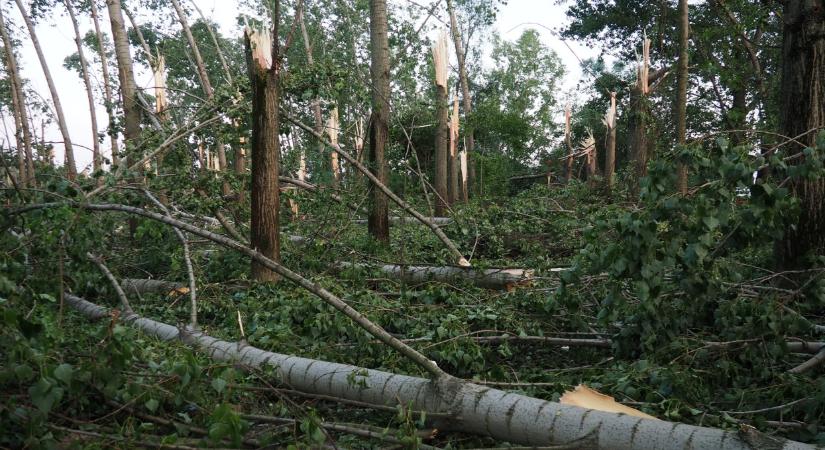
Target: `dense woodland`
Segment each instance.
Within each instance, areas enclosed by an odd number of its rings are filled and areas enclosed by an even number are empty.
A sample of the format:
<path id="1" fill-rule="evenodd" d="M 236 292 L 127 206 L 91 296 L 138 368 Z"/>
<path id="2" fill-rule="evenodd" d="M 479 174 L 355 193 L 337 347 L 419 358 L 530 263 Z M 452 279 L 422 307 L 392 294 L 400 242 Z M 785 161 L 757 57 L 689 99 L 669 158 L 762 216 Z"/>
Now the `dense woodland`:
<path id="1" fill-rule="evenodd" d="M 0 313 L 0 448 L 409 448 L 802 449 L 825 444 L 825 4 L 822 0 L 617 0 L 536 2 L 535 23 L 503 37 L 492 26 L 508 5 L 503 0 L 239 0 L 234 32 L 228 34 L 192 0 L 0 0 L 0 163 Z M 87 104 L 62 104 L 35 27 L 50 20 L 73 24 L 76 49 L 63 63 L 86 89 Z M 599 56 L 580 60 L 583 73 L 572 96 L 560 87 L 567 68 L 538 32 L 544 14 L 567 17 L 553 38 L 603 49 Z M 20 68 L 37 66 L 50 89 L 36 90 Z M 92 130 L 69 129 L 66 116 L 91 115 Z M 138 87 L 137 76 L 153 73 L 153 88 Z M 38 49 L 38 60 L 22 57 L 23 43 Z M 84 132 L 93 144 L 86 149 L 71 140 Z M 46 126 L 60 130 L 61 142 L 46 139 Z"/>

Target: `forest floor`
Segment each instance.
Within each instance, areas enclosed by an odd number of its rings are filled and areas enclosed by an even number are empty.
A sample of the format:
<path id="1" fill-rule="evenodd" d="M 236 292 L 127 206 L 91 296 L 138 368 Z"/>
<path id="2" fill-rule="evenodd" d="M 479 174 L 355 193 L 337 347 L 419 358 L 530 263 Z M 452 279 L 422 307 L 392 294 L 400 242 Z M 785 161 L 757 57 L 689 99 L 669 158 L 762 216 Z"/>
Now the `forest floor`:
<path id="1" fill-rule="evenodd" d="M 442 227 L 478 268 L 527 268 L 535 271 L 532 281 L 497 291 L 460 281 L 409 283 L 370 268 L 341 268 L 339 263 L 449 265 L 452 257 L 428 229 L 417 224 L 394 225 L 390 247 L 379 247 L 368 238 L 366 226 L 351 221 L 358 215 L 321 195 L 290 193 L 300 206 L 300 217 L 283 217 L 283 236 L 305 236 L 301 243 L 283 238 L 282 263 L 345 299 L 347 303 L 457 377 L 553 401 L 583 383 L 630 406 L 666 420 L 733 429 L 748 423 L 767 433 L 822 444 L 825 436 L 818 427 L 824 412 L 825 380 L 786 372 L 811 356 L 787 350 L 786 341 L 818 341 L 815 332 L 776 306 L 782 300 L 762 282 L 772 272 L 762 269 L 768 250 L 750 247 L 727 254 L 705 270 L 715 273 L 717 304 L 692 307 L 685 273 L 663 268 L 654 303 L 640 293 L 654 288 L 653 283 L 615 276 L 595 262 L 600 258 L 633 266 L 633 250 L 613 248 L 624 238 L 604 231 L 604 224 L 638 211 L 635 203 L 605 202 L 605 196 L 577 183 L 567 188 L 537 186 L 506 199 L 477 201 L 455 207 L 453 223 Z M 84 448 L 165 444 L 173 448 L 209 446 L 336 446 L 340 448 L 388 448 L 423 444 L 443 448 L 495 447 L 502 444 L 491 439 L 435 430 L 430 419 L 400 407 L 386 412 L 298 394 L 276 384 L 268 372 L 212 361 L 181 344 L 158 341 L 113 320 L 91 322 L 59 304 L 59 293 L 34 296 L 6 295 L 6 325 L 1 332 L 0 424 L 20 428 L 0 439 L 0 447 L 22 443 Z M 424 377 L 423 371 L 305 290 L 287 281 L 270 286 L 248 282 L 249 261 L 242 256 L 201 239 L 190 239 L 198 286 L 199 324 L 206 334 L 280 353 Z M 107 264 L 118 278 L 153 278 L 187 283 L 180 247 L 168 227 L 140 220 L 132 238 L 124 226 L 102 234 Z M 129 295 L 137 314 L 175 325 L 189 318 L 189 302 L 185 291 Z M 87 275 L 65 274 L 74 293 L 102 305 L 116 306 L 116 299 L 106 282 L 90 268 Z M 54 268 L 54 260 L 41 250 L 58 240 L 30 244 L 29 264 Z M 28 275 L 3 280 L 31 287 L 44 271 L 17 267 Z M 714 267 L 738 266 L 737 278 Z M 706 308 L 694 318 L 679 311 Z M 41 217 L 43 228 L 57 217 Z M 804 311 L 811 322 L 822 318 Z"/>

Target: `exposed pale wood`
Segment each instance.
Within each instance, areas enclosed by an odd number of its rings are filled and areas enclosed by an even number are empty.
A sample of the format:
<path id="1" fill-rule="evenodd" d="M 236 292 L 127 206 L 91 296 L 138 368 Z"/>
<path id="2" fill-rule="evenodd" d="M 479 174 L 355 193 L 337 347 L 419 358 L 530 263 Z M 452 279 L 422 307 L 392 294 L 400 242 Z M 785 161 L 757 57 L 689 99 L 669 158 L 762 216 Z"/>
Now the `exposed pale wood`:
<path id="1" fill-rule="evenodd" d="M 530 269 L 505 268 L 497 269 L 475 269 L 466 267 L 450 266 L 397 265 L 393 264 L 373 265 L 345 262 L 339 262 L 338 267 L 347 268 L 377 269 L 387 274 L 410 283 L 416 283 L 430 281 L 450 282 L 463 281 L 470 282 L 481 287 L 496 289 L 507 289 L 531 282 L 534 276 L 534 271 Z"/>

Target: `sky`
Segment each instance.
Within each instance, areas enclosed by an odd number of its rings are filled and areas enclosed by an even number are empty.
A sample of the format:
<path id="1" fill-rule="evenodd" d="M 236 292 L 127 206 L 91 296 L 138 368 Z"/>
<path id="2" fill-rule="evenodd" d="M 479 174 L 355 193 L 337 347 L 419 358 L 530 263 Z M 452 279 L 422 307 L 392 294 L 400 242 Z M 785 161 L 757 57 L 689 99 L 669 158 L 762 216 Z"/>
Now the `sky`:
<path id="1" fill-rule="evenodd" d="M 83 170 L 92 163 L 92 142 L 91 123 L 85 89 L 79 75 L 62 67 L 64 58 L 76 52 L 72 27 L 67 15 L 55 15 L 37 25 L 36 29 L 65 113 L 79 171 Z M 504 39 L 514 40 L 528 27 L 538 31 L 544 43 L 556 52 L 564 64 L 566 71 L 559 97 L 564 98 L 572 91 L 582 75 L 579 61 L 597 55 L 599 50 L 589 48 L 577 42 L 564 43 L 548 29 L 558 29 L 566 23 L 565 6 L 556 4 L 556 0 L 511 0 L 501 8 L 494 27 Z M 51 105 L 50 94 L 36 54 L 27 34 L 16 32 L 23 42 L 20 64 L 23 77 L 28 79 L 33 89 Z M 229 0 L 194 0 L 205 15 L 220 25 L 221 33 L 228 36 L 239 34 L 241 30 L 236 26 L 235 18 L 239 12 L 236 2 Z M 62 164 L 63 158 L 62 138 L 56 125 L 52 124 L 45 129 L 46 140 L 55 142 L 55 159 L 58 164 Z M 138 87 L 150 88 L 154 85 L 151 74 L 147 70 L 137 73 Z M 96 108 L 99 131 L 106 130 L 107 116 L 104 108 L 100 105 Z M 4 3 L 0 3 L 5 8 L 4 15 L 10 16 L 19 26 L 23 23 L 16 8 L 6 7 Z M 91 20 L 81 15 L 78 20 L 82 35 L 93 28 Z M 104 7 L 102 10 L 101 25 L 105 33 L 109 29 Z M 7 118 L 6 123 L 12 140 L 14 126 L 12 120 Z M 108 158 L 109 145 L 107 141 L 101 147 Z M 0 141 L 5 146 L 6 136 L 0 128 Z M 93 79 L 92 84 L 99 84 L 99 79 Z M 388 0 L 392 2 L 405 0 Z"/>

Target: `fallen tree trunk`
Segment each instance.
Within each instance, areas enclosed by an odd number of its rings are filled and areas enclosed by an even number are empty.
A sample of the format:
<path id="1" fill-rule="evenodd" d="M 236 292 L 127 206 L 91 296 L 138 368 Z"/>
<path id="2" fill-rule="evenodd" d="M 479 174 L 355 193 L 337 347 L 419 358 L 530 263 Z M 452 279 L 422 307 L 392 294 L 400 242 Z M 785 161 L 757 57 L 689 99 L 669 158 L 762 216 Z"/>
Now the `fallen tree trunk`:
<path id="1" fill-rule="evenodd" d="M 422 224 L 419 220 L 413 217 L 405 216 L 401 217 L 397 216 L 390 216 L 389 219 L 390 223 L 394 225 L 403 224 Z M 433 224 L 439 226 L 443 226 L 451 224 L 454 220 L 452 218 L 444 217 L 428 217 L 427 219 Z M 365 219 L 353 219 L 353 224 L 367 224 L 368 221 Z"/>
<path id="2" fill-rule="evenodd" d="M 166 294 L 174 290 L 185 287 L 187 286 L 183 283 L 179 282 L 151 279 L 133 279 L 128 278 L 120 280 L 120 285 L 127 294 L 147 294 L 151 293 L 162 294 Z"/>
<path id="3" fill-rule="evenodd" d="M 766 436 L 752 429 L 745 433 L 648 419 L 560 404 L 477 385 L 450 377 L 443 377 L 436 381 L 353 366 L 274 353 L 240 343 L 223 341 L 193 330 L 181 330 L 173 326 L 135 315 L 127 315 L 121 319 L 150 335 L 166 341 L 180 341 L 219 361 L 231 361 L 245 366 L 272 369 L 280 382 L 296 390 L 384 406 L 400 405 L 430 412 L 451 414 L 453 418 L 440 424 L 440 428 L 489 436 L 503 441 L 527 445 L 577 444 L 576 448 L 649 450 L 669 448 L 692 449 L 751 450 L 770 444 L 772 449 L 814 449 L 811 445 Z M 107 309 L 67 293 L 65 297 L 66 303 L 88 317 L 96 319 L 110 317 Z"/>
<path id="4" fill-rule="evenodd" d="M 338 262 L 339 268 L 362 268 L 367 269 L 374 268 L 410 283 L 433 281 L 447 282 L 458 281 L 469 281 L 481 287 L 493 289 L 508 289 L 518 285 L 529 283 L 534 275 L 534 271 L 530 269 L 506 269 L 502 268 L 488 269 L 477 269 L 454 266 L 423 266 L 387 264 L 375 266 L 363 264 L 346 262 Z"/>

